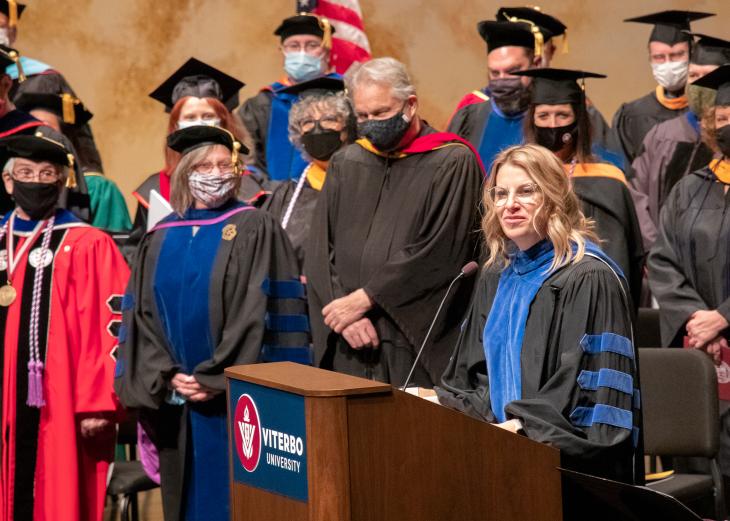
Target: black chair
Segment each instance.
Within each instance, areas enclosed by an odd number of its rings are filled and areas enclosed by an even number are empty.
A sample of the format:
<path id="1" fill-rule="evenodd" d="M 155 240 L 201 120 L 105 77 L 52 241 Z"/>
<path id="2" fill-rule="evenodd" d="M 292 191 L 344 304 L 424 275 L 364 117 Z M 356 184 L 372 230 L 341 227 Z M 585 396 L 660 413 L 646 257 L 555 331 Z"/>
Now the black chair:
<path id="1" fill-rule="evenodd" d="M 640 348 L 658 347 L 662 346 L 660 331 L 660 317 L 658 309 L 640 307 L 638 311 L 636 326 L 635 345 Z"/>
<path id="2" fill-rule="evenodd" d="M 139 515 L 137 493 L 158 488 L 158 484 L 148 477 L 143 468 L 142 464 L 136 457 L 137 433 L 137 425 L 136 416 L 131 415 L 124 423 L 119 424 L 117 439 L 117 443 L 124 446 L 128 453 L 128 460 L 122 461 L 114 461 L 111 474 L 107 489 L 107 495 L 117 498 L 121 496 L 120 510 L 122 521 L 139 521 Z"/>
<path id="3" fill-rule="evenodd" d="M 666 348 L 668 349 L 639 349 L 639 360 L 645 453 L 652 456 L 700 458 L 709 471 L 705 474 L 697 473 L 676 473 L 665 479 L 647 485 L 651 488 L 672 496 L 690 507 L 697 507 L 703 499 L 712 498 L 716 520 L 726 520 L 723 481 L 717 460 L 719 449 L 719 419 L 717 377 L 713 363 L 705 353 L 695 350 Z"/>

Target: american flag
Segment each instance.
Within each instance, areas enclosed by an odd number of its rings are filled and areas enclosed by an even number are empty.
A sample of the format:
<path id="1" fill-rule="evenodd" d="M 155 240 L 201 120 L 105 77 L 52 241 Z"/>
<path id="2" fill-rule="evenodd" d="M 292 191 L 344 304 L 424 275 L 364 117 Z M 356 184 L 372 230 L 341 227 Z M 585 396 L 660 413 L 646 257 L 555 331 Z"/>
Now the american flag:
<path id="1" fill-rule="evenodd" d="M 370 45 L 364 29 L 361 10 L 359 4 L 359 0 L 297 0 L 297 12 L 308 12 L 327 18 L 335 29 L 333 36 L 333 44 L 331 56 L 331 63 L 339 74 L 344 74 L 354 62 L 365 62 L 371 58 Z"/>

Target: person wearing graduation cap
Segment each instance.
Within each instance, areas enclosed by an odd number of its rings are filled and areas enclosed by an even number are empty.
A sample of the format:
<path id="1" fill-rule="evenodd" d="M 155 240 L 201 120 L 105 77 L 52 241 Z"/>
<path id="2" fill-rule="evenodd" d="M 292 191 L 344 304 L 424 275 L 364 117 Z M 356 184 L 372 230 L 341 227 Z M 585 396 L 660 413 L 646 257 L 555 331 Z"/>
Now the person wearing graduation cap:
<path id="1" fill-rule="evenodd" d="M 593 152 L 591 127 L 587 112 L 584 83 L 586 78 L 606 78 L 601 74 L 563 69 L 543 68 L 514 73 L 532 78 L 532 97 L 525 121 L 525 142 L 538 144 L 551 150 L 562 162 L 585 215 L 595 222 L 595 231 L 604 252 L 620 266 L 629 284 L 633 308 L 638 305 L 641 293 L 645 251 L 643 247 L 640 229 L 629 187 L 623 172 Z"/>
<path id="2" fill-rule="evenodd" d="M 255 166 L 267 175 L 270 181 L 287 181 L 291 179 L 298 179 L 308 162 L 288 139 L 288 116 L 292 105 L 297 101 L 298 97 L 295 93 L 285 91 L 286 87 L 322 76 L 341 78 L 331 67 L 330 56 L 334 28 L 326 18 L 307 13 L 303 13 L 285 19 L 273 33 L 280 38 L 280 50 L 283 57 L 284 77 L 262 89 L 257 95 L 245 101 L 237 113 L 251 135 L 254 145 Z"/>
<path id="3" fill-rule="evenodd" d="M 688 104 L 685 89 L 687 80 L 691 38 L 688 33 L 691 22 L 715 15 L 708 13 L 688 11 L 670 10 L 624 20 L 626 22 L 648 24 L 653 26 L 648 45 L 649 60 L 654 78 L 658 84 L 655 90 L 636 100 L 622 104 L 614 115 L 609 142 L 610 149 L 620 152 L 625 157 L 628 177 L 633 178 L 631 165 L 641 150 L 643 140 L 648 132 L 657 124 L 680 115 L 687 111 Z"/>
<path id="4" fill-rule="evenodd" d="M 65 185 L 74 183 L 73 158 L 62 144 L 41 135 L 18 135 L 0 139 L 0 161 L 5 189 L 14 197 L 15 209 L 0 221 L 0 335 L 2 339 L 2 400 L 1 427 L 4 434 L 0 450 L 0 507 L 3 520 L 55 519 L 69 521 L 102 521 L 108 466 L 113 457 L 115 437 L 114 423 L 122 410 L 113 391 L 114 360 L 118 344 L 122 296 L 130 274 L 127 265 L 110 237 L 57 206 Z"/>
<path id="5" fill-rule="evenodd" d="M 140 245 L 124 305 L 124 339 L 120 339 L 120 357 L 117 364 L 115 388 L 124 406 L 140 409 L 140 420 L 159 453 L 164 519 L 229 519 L 230 492 L 228 471 L 226 405 L 224 369 L 232 365 L 286 360 L 310 363 L 312 358 L 308 338 L 309 325 L 296 257 L 283 229 L 270 214 L 235 199 L 241 179 L 241 155 L 247 150 L 229 131 L 217 126 L 197 125 L 176 130 L 168 138 L 169 147 L 182 155 L 171 177 L 171 204 L 175 211 L 145 235 Z"/>
<path id="6" fill-rule="evenodd" d="M 207 125 L 220 126 L 233 134 L 237 140 L 248 145 L 250 137 L 231 112 L 238 104 L 240 89 L 246 84 L 195 58 L 190 58 L 150 94 L 151 98 L 161 103 L 169 114 L 167 136 L 180 129 L 196 125 Z M 170 201 L 171 189 L 171 175 L 180 158 L 180 153 L 170 148 L 165 141 L 164 149 L 165 165 L 162 170 L 149 176 L 133 193 L 138 202 L 132 233 L 125 249 L 130 251 L 141 240 L 141 236 L 148 230 L 147 222 L 151 191 L 154 190 L 166 200 Z M 245 166 L 239 195 L 245 200 L 255 197 L 263 188 L 261 178 Z"/>
<path id="7" fill-rule="evenodd" d="M 78 126 L 86 124 L 93 116 L 80 100 L 69 94 L 59 94 L 36 93 L 21 93 L 15 100 L 15 106 L 20 110 L 27 112 L 41 121 L 47 126 L 60 133 L 69 126 Z M 91 219 L 90 223 L 94 226 L 112 232 L 127 232 L 131 230 L 132 225 L 126 203 L 123 196 L 114 181 L 96 172 L 87 171 L 83 174 L 88 190 Z"/>
<path id="8" fill-rule="evenodd" d="M 730 332 L 728 325 L 730 318 L 730 261 L 728 245 L 730 238 L 730 213 L 727 193 L 730 186 L 730 65 L 723 65 L 695 82 L 694 85 L 717 90 L 714 106 L 709 115 L 709 137 L 715 156 L 708 164 L 677 181 L 661 208 L 657 239 L 649 257 L 649 279 L 651 288 L 660 305 L 662 344 L 669 346 L 682 346 L 684 342 L 695 348 L 706 348 L 716 354 L 719 345 L 726 347 Z"/>
<path id="9" fill-rule="evenodd" d="M 707 117 L 707 139 L 716 156 L 707 165 L 678 180 L 667 197 L 660 211 L 657 238 L 648 258 L 650 288 L 659 305 L 662 345 L 700 349 L 712 356 L 717 366 L 728 363 L 727 349 L 730 339 L 730 243 L 730 201 L 728 194 L 730 187 L 730 65 L 724 65 L 695 81 L 693 85 L 716 90 L 715 102 Z M 720 443 L 719 464 L 727 484 L 730 479 L 730 409 L 726 409 L 720 420 Z"/>
<path id="10" fill-rule="evenodd" d="M 522 97 L 522 110 L 511 111 L 512 118 L 506 125 L 501 120 L 500 100 L 502 83 L 511 83 L 515 88 L 526 89 L 525 80 L 518 84 L 514 78 L 505 80 L 500 78 L 508 78 L 510 71 L 536 67 L 549 67 L 556 50 L 555 38 L 562 36 L 564 53 L 567 48 L 567 28 L 560 20 L 543 12 L 537 7 L 501 7 L 496 14 L 496 22 L 482 22 L 478 27 L 480 34 L 487 42 L 487 64 L 491 83 L 482 90 L 474 91 L 462 98 L 449 124 L 449 130 L 466 138 L 486 153 L 485 164 L 489 164 L 489 157 L 498 149 L 522 142 L 521 122 L 526 106 Z M 608 125 L 598 110 L 589 102 L 588 110 L 596 144 L 607 150 Z M 512 37 L 508 32 L 510 26 L 516 28 Z M 525 35 L 523 29 L 528 29 L 532 36 Z M 508 127 L 508 132 L 504 134 L 504 126 Z M 496 145 L 490 147 L 490 141 Z M 512 26 L 506 23 L 518 24 Z M 522 90 L 522 95 L 528 95 Z"/>
<path id="11" fill-rule="evenodd" d="M 289 135 L 291 140 L 310 162 L 297 180 L 281 183 L 266 200 L 262 208 L 272 213 L 286 231 L 296 252 L 301 268 L 304 263 L 305 246 L 309 236 L 310 221 L 313 210 L 326 178 L 326 170 L 332 155 L 344 146 L 353 142 L 356 137 L 355 119 L 351 106 L 344 93 L 344 81 L 336 78 L 323 77 L 289 86 L 286 91 L 299 96 L 299 100 L 292 106 L 289 117 Z"/>
<path id="12" fill-rule="evenodd" d="M 51 66 L 40 61 L 22 55 L 17 51 L 18 58 L 15 63 L 8 65 L 5 70 L 14 82 L 12 94 L 13 99 L 22 93 L 41 93 L 61 95 L 68 94 L 75 97 L 74 91 L 64 76 Z M 102 162 L 89 124 L 77 125 L 68 125 L 64 122 L 62 131 L 71 141 L 78 157 L 80 170 L 84 173 L 91 172 L 102 174 L 103 170 Z M 10 47 L 14 46 L 18 33 L 18 22 L 25 9 L 26 5 L 13 0 L 0 0 L 0 43 Z M 3 35 L 7 35 L 7 42 L 3 41 Z"/>
<path id="13" fill-rule="evenodd" d="M 712 159 L 713 152 L 703 139 L 701 126 L 704 115 L 713 105 L 716 91 L 695 85 L 696 81 L 725 63 L 730 63 L 730 41 L 702 34 L 694 34 L 697 40 L 692 47 L 690 58 L 686 91 L 689 109 L 686 113 L 656 125 L 647 134 L 643 141 L 640 155 L 633 161 L 634 176 L 631 180 L 635 202 L 640 221 L 645 246 L 648 250 L 656 240 L 660 209 L 673 187 L 679 180 L 705 165 Z"/>
<path id="14" fill-rule="evenodd" d="M 644 484 L 641 412 L 636 401 L 639 385 L 627 283 L 620 267 L 602 251 L 557 156 L 543 147 L 530 144 L 510 147 L 497 156 L 483 192 L 484 216 L 481 229 L 489 253 L 476 286 L 470 309 L 436 393 L 441 404 L 560 450 L 561 467 L 632 484 Z"/>
<path id="15" fill-rule="evenodd" d="M 23 111 L 18 109 L 10 99 L 10 91 L 12 87 L 12 80 L 5 69 L 19 59 L 18 51 L 0 44 L 0 138 L 23 134 L 40 134 L 48 138 L 61 143 L 75 156 L 75 151 L 69 139 L 59 132 L 48 126 L 42 121 Z M 70 210 L 78 217 L 88 222 L 90 218 L 88 190 L 84 176 L 77 176 L 74 186 L 64 190 L 59 201 L 59 206 Z M 0 187 L 0 216 L 14 209 L 14 203 L 10 195 L 6 193 L 4 187 Z M 76 160 L 74 165 L 79 165 Z"/>
<path id="16" fill-rule="evenodd" d="M 466 141 L 453 134 L 436 132 L 419 115 L 418 96 L 404 65 L 391 57 L 373 59 L 350 70 L 346 77 L 348 94 L 353 102 L 360 139 L 336 153 L 329 162 L 326 179 L 313 213 L 305 259 L 309 306 L 315 349 L 315 364 L 335 371 L 402 385 L 414 363 L 417 348 L 423 341 L 432 319 L 451 282 L 463 266 L 479 255 L 477 229 L 479 188 L 485 174 L 475 150 Z M 431 388 L 443 371 L 474 281 L 468 279 L 457 282 L 445 303 L 453 309 L 434 326 L 431 341 L 415 369 L 414 383 Z"/>

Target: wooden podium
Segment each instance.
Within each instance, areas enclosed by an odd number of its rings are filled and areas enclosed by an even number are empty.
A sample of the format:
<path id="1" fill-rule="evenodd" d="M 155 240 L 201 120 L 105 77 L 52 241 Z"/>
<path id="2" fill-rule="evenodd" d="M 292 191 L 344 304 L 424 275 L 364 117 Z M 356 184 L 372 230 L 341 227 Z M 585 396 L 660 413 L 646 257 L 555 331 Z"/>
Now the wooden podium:
<path id="1" fill-rule="evenodd" d="M 229 442 L 233 521 L 434 521 L 490 519 L 499 520 L 562 521 L 561 480 L 557 450 L 400 391 L 390 385 L 287 362 L 232 367 L 227 370 L 229 414 Z"/>

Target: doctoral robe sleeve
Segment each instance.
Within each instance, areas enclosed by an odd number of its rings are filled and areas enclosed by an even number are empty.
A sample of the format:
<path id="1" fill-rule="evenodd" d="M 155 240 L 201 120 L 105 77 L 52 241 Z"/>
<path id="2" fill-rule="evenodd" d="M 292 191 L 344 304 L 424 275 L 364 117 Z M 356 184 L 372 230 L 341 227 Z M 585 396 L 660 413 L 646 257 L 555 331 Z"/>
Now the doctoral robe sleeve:
<path id="1" fill-rule="evenodd" d="M 678 228 L 677 215 L 685 207 L 681 198 L 682 182 L 679 182 L 672 190 L 660 212 L 659 233 L 648 260 L 650 289 L 659 302 L 660 310 L 662 344 L 668 346 L 684 326 L 694 311 L 709 308 L 695 289 L 685 273 L 685 267 L 678 253 L 681 249 L 677 232 Z"/>
<path id="2" fill-rule="evenodd" d="M 597 468 L 601 466 L 597 461 L 607 462 L 614 458 L 627 461 L 620 456 L 633 453 L 634 434 L 639 423 L 633 407 L 638 374 L 632 342 L 631 323 L 627 302 L 616 274 L 606 267 L 592 262 L 578 265 L 560 290 L 556 307 L 558 311 L 552 328 L 559 328 L 552 348 L 557 350 L 556 369 L 540 386 L 533 397 L 510 402 L 505 408 L 508 418 L 516 418 L 521 421 L 526 435 L 530 438 L 556 447 L 571 460 L 582 461 L 591 460 Z M 539 378 L 539 374 L 527 374 L 523 360 L 523 380 Z"/>
<path id="3" fill-rule="evenodd" d="M 92 225 L 99 228 L 110 231 L 131 231 L 132 225 L 126 203 L 123 196 L 115 183 L 111 180 L 99 174 L 87 174 L 86 178 L 89 191 L 91 215 L 92 215 Z"/>
<path id="4" fill-rule="evenodd" d="M 650 249 L 656 240 L 657 236 L 657 228 L 650 214 L 648 194 L 652 191 L 650 185 L 659 181 L 654 172 L 657 168 L 656 163 L 659 159 L 655 157 L 657 127 L 653 127 L 644 139 L 641 152 L 632 163 L 633 176 L 630 180 L 631 192 L 632 197 L 641 229 L 642 236 L 645 248 Z"/>
<path id="5" fill-rule="evenodd" d="M 424 301 L 437 304 L 450 282 L 459 272 L 463 260 L 477 255 L 477 251 L 465 251 L 477 241 L 470 239 L 477 230 L 476 218 L 479 201 L 480 185 L 483 175 L 475 155 L 460 144 L 438 167 L 440 171 L 435 177 L 423 214 L 422 224 L 416 240 L 391 255 L 388 261 L 375 271 L 363 288 L 373 301 L 391 317 L 413 345 L 417 345 L 421 342 L 437 307 L 423 306 Z"/>
<path id="6" fill-rule="evenodd" d="M 310 363 L 303 358 L 309 356 L 309 325 L 303 287 L 300 281 L 296 257 L 284 230 L 268 213 L 256 210 L 244 217 L 255 224 L 235 238 L 223 283 L 224 295 L 220 312 L 222 329 L 212 358 L 201 363 L 194 369 L 194 376 L 201 383 L 210 388 L 221 391 L 225 390 L 224 369 L 229 366 L 255 363 L 261 361 L 281 361 L 285 360 Z"/>
<path id="7" fill-rule="evenodd" d="M 111 238 L 101 232 L 87 233 L 83 240 L 72 246 L 73 263 L 72 280 L 75 302 L 67 307 L 65 313 L 75 314 L 78 325 L 78 337 L 74 342 L 78 352 L 75 379 L 75 414 L 88 416 L 98 413 L 111 413 L 119 410 L 119 402 L 114 392 L 114 358 L 116 354 L 121 321 L 121 305 L 123 293 L 129 277 L 129 269 Z"/>
<path id="8" fill-rule="evenodd" d="M 168 390 L 168 382 L 181 367 L 172 357 L 154 315 L 156 306 L 154 293 L 152 289 L 156 264 L 156 256 L 152 249 L 155 233 L 146 235 L 140 244 L 128 286 L 123 299 L 123 320 L 119 351 L 115 374 L 115 389 L 122 403 L 128 407 L 157 409 L 163 402 Z"/>
<path id="9" fill-rule="evenodd" d="M 494 288 L 490 288 L 489 282 L 498 280 L 498 276 L 483 270 L 476 289 L 468 316 L 462 325 L 456 346 L 439 385 L 434 388 L 442 405 L 458 410 L 478 419 L 492 423 L 496 420 L 491 410 L 488 375 L 483 344 L 483 336 L 484 328 L 489 311 L 489 305 L 494 295 Z"/>

